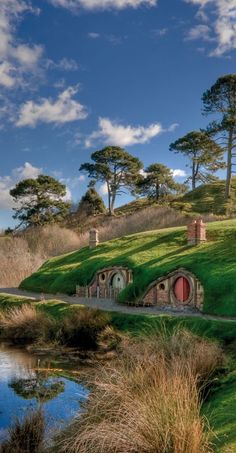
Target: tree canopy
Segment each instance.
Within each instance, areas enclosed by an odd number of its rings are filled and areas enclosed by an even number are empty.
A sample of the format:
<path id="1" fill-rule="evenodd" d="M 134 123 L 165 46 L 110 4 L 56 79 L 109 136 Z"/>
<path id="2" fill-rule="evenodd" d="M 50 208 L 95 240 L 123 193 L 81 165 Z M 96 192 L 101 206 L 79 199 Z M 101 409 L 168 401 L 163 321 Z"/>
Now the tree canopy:
<path id="1" fill-rule="evenodd" d="M 170 169 L 164 165 L 159 163 L 154 163 L 147 167 L 144 172 L 144 175 L 140 175 L 136 185 L 136 193 L 146 196 L 151 199 L 158 201 L 162 198 L 169 193 L 178 191 L 181 185 L 175 182 L 173 175 Z"/>
<path id="2" fill-rule="evenodd" d="M 91 215 L 95 215 L 106 212 L 106 208 L 104 203 L 101 197 L 95 188 L 95 181 L 91 181 L 86 192 L 82 197 L 79 203 L 77 212 L 83 214 L 87 215 L 85 216 Z"/>
<path id="3" fill-rule="evenodd" d="M 220 140 L 220 144 L 222 148 L 222 151 L 227 153 L 227 161 L 226 163 L 227 171 L 225 193 L 226 200 L 230 197 L 232 176 L 234 163 L 233 162 L 233 157 L 235 157 L 236 137 L 236 74 L 229 74 L 218 78 L 218 79 L 213 86 L 204 93 L 202 98 L 203 102 L 203 112 L 205 115 L 216 114 L 217 118 L 209 125 L 208 132 L 215 136 Z"/>
<path id="4" fill-rule="evenodd" d="M 95 152 L 91 156 L 93 163 L 85 163 L 81 165 L 80 170 L 86 172 L 89 177 L 106 184 L 108 199 L 109 214 L 113 214 L 116 197 L 133 186 L 135 178 L 137 178 L 141 169 L 142 169 L 143 165 L 139 159 L 133 156 L 123 149 L 116 146 L 109 146 Z"/>
<path id="5" fill-rule="evenodd" d="M 180 138 L 170 145 L 170 150 L 187 156 L 190 161 L 191 175 L 187 180 L 192 182 L 192 189 L 195 189 L 197 182 L 205 183 L 212 180 L 212 174 L 224 166 L 222 159 L 223 159 L 223 152 L 220 146 L 210 137 L 206 131 L 201 130 L 199 131 L 193 131 Z"/>
<path id="6" fill-rule="evenodd" d="M 70 208 L 70 202 L 65 201 L 66 191 L 66 186 L 52 177 L 45 175 L 40 175 L 35 179 L 25 179 L 16 184 L 14 188 L 10 190 L 10 194 L 16 203 L 14 218 L 20 221 L 18 227 L 42 226 L 51 223 L 60 221 L 67 215 Z"/>

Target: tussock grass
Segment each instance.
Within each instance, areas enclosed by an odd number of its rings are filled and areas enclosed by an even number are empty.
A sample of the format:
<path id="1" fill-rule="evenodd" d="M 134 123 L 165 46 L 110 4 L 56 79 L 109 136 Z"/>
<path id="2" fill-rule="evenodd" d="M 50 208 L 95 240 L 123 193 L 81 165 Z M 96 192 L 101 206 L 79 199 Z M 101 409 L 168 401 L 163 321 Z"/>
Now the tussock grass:
<path id="1" fill-rule="evenodd" d="M 62 319 L 60 323 L 60 327 L 57 333 L 57 338 L 59 343 L 69 346 L 76 346 L 82 349 L 97 349 L 99 340 L 99 335 L 108 325 L 110 321 L 110 317 L 109 314 L 101 311 L 87 308 L 82 308 L 79 310 L 74 310 L 69 314 Z"/>
<path id="2" fill-rule="evenodd" d="M 207 384 L 209 378 L 223 359 L 221 350 L 215 345 L 199 339 L 184 331 L 177 331 L 170 335 L 161 335 L 137 342 L 126 341 L 123 345 L 123 352 L 115 364 L 101 370 L 97 377 L 95 384 L 95 389 L 92 393 L 82 415 L 75 420 L 62 435 L 57 437 L 54 451 L 63 453 L 209 453 L 213 450 L 210 441 L 211 433 L 207 422 L 201 415 L 201 387 Z M 198 356 L 198 345 L 202 351 Z"/>
<path id="3" fill-rule="evenodd" d="M 9 428 L 9 438 L 4 442 L 0 445 L 0 453 L 42 453 L 43 449 L 43 445 L 45 430 L 45 420 L 44 415 L 41 409 L 29 412 L 23 420 L 17 419 L 16 420 L 12 427 Z"/>
<path id="4" fill-rule="evenodd" d="M 50 318 L 43 313 L 38 310 L 33 306 L 28 304 L 23 304 L 22 306 L 13 308 L 5 311 L 0 314 L 0 330 L 3 337 L 14 342 L 28 344 L 37 342 L 44 341 L 52 336 L 52 332 L 55 328 L 55 322 Z"/>

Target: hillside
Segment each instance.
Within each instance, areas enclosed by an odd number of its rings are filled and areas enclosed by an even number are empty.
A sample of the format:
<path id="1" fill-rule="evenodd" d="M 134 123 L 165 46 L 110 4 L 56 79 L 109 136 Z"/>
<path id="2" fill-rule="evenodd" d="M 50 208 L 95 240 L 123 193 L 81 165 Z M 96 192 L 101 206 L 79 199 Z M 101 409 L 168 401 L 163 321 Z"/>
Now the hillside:
<path id="1" fill-rule="evenodd" d="M 225 215 L 226 206 L 224 197 L 225 187 L 225 180 L 220 180 L 213 183 L 209 184 L 202 185 L 180 197 L 175 201 L 182 203 L 186 203 L 187 211 L 194 212 L 204 214 L 208 214 L 210 213 L 218 215 Z M 236 197 L 236 177 L 232 177 L 232 196 L 234 200 Z"/>
<path id="2" fill-rule="evenodd" d="M 106 242 L 91 250 L 87 247 L 75 252 L 49 260 L 34 274 L 22 282 L 21 288 L 41 292 L 55 293 L 59 292 L 71 294 L 75 293 L 75 288 L 77 284 L 84 286 L 91 281 L 97 270 L 113 265 L 119 265 L 126 266 L 133 270 L 134 280 L 127 288 L 120 293 L 120 302 L 134 301 L 144 292 L 149 284 L 156 279 L 178 268 L 183 267 L 194 273 L 204 286 L 205 296 L 204 311 L 210 313 L 219 315 L 236 316 L 236 221 L 230 221 L 216 222 L 209 224 L 207 230 L 208 242 L 196 247 L 186 246 L 186 227 L 180 227 L 135 234 Z"/>

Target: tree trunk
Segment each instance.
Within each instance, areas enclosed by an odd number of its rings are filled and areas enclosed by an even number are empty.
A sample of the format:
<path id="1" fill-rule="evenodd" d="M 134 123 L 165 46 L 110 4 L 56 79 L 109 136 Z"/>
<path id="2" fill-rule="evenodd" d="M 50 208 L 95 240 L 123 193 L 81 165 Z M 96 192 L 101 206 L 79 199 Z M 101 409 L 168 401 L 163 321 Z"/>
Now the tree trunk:
<path id="1" fill-rule="evenodd" d="M 229 199 L 230 198 L 231 190 L 232 169 L 232 159 L 233 139 L 233 129 L 230 129 L 229 133 L 227 149 L 227 171 L 226 182 L 225 195 L 225 199 Z"/>
<path id="2" fill-rule="evenodd" d="M 111 205 L 111 193 L 110 188 L 108 183 L 107 182 L 108 197 L 108 205 L 109 215 L 112 215 L 111 208 L 112 210 Z"/>
<path id="3" fill-rule="evenodd" d="M 114 215 L 114 206 L 116 197 L 116 193 L 113 193 L 111 197 L 110 213 L 110 215 Z"/>
<path id="4" fill-rule="evenodd" d="M 195 166 L 195 162 L 193 162 L 192 169 L 192 189 L 193 191 L 196 187 L 196 173 Z"/>

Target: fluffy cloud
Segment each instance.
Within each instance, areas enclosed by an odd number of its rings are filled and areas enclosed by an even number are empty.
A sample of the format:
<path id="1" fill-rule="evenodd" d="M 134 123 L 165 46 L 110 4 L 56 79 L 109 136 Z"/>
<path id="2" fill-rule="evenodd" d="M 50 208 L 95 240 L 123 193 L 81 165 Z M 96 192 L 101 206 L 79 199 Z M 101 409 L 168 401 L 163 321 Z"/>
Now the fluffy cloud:
<path id="1" fill-rule="evenodd" d="M 173 175 L 174 178 L 183 178 L 187 176 L 186 171 L 181 169 L 172 169 L 171 171 Z"/>
<path id="2" fill-rule="evenodd" d="M 70 10 L 77 10 L 82 8 L 88 10 L 98 10 L 113 9 L 120 10 L 131 7 L 132 8 L 137 8 L 141 6 L 153 6 L 157 5 L 157 0 L 47 0 L 55 6 L 63 7 Z"/>
<path id="3" fill-rule="evenodd" d="M 214 34 L 214 38 L 217 43 L 216 47 L 211 51 L 210 56 L 221 56 L 226 53 L 236 48 L 236 0 L 185 0 L 185 2 L 190 3 L 194 5 L 199 6 L 198 17 L 206 20 L 210 17 L 206 13 L 211 14 L 211 22 L 212 24 L 208 31 L 207 31 L 206 27 L 202 37 L 205 39 L 210 34 L 207 32 L 211 30 Z M 189 32 L 198 39 L 201 37 L 199 32 L 198 34 L 195 27 L 195 33 L 193 28 L 193 30 Z M 209 8 L 206 10 L 207 6 Z M 205 26 L 201 24 L 202 27 Z"/>
<path id="4" fill-rule="evenodd" d="M 107 185 L 108 184 L 104 183 L 99 187 L 99 193 L 102 195 L 107 195 L 108 193 Z"/>
<path id="5" fill-rule="evenodd" d="M 9 193 L 10 189 L 14 187 L 16 183 L 21 180 L 31 178 L 35 179 L 42 171 L 42 169 L 35 167 L 30 163 L 26 162 L 23 166 L 14 169 L 9 176 L 0 176 L 0 209 L 8 209 L 13 207 L 14 203 L 12 198 Z"/>
<path id="6" fill-rule="evenodd" d="M 161 133 L 165 131 L 160 123 L 151 124 L 151 125 L 147 127 L 141 126 L 134 127 L 130 125 L 125 126 L 118 123 L 107 118 L 99 118 L 99 126 L 98 130 L 93 132 L 87 139 L 85 143 L 86 147 L 89 147 L 93 146 L 94 141 L 98 140 L 105 144 L 114 144 L 118 146 L 131 146 L 131 145 L 148 143 L 151 139 L 157 136 Z M 173 124 L 170 128 L 173 129 Z"/>
<path id="7" fill-rule="evenodd" d="M 18 127 L 27 126 L 35 127 L 39 122 L 61 124 L 79 120 L 85 119 L 88 115 L 85 107 L 72 97 L 78 92 L 78 87 L 69 87 L 60 94 L 56 100 L 43 98 L 37 103 L 31 100 L 23 104 L 20 108 L 16 124 Z"/>
<path id="8" fill-rule="evenodd" d="M 33 8 L 28 1 L 22 0 L 0 0 L 0 58 L 1 62 L 0 69 L 0 85 L 8 89 L 13 88 L 19 85 L 24 85 L 24 77 L 28 72 L 32 73 L 35 69 L 40 58 L 43 52 L 43 48 L 38 45 L 32 45 L 30 46 L 23 43 L 18 43 L 15 34 L 16 23 L 20 20 L 23 14 L 27 12 L 38 13 L 38 9 Z"/>

